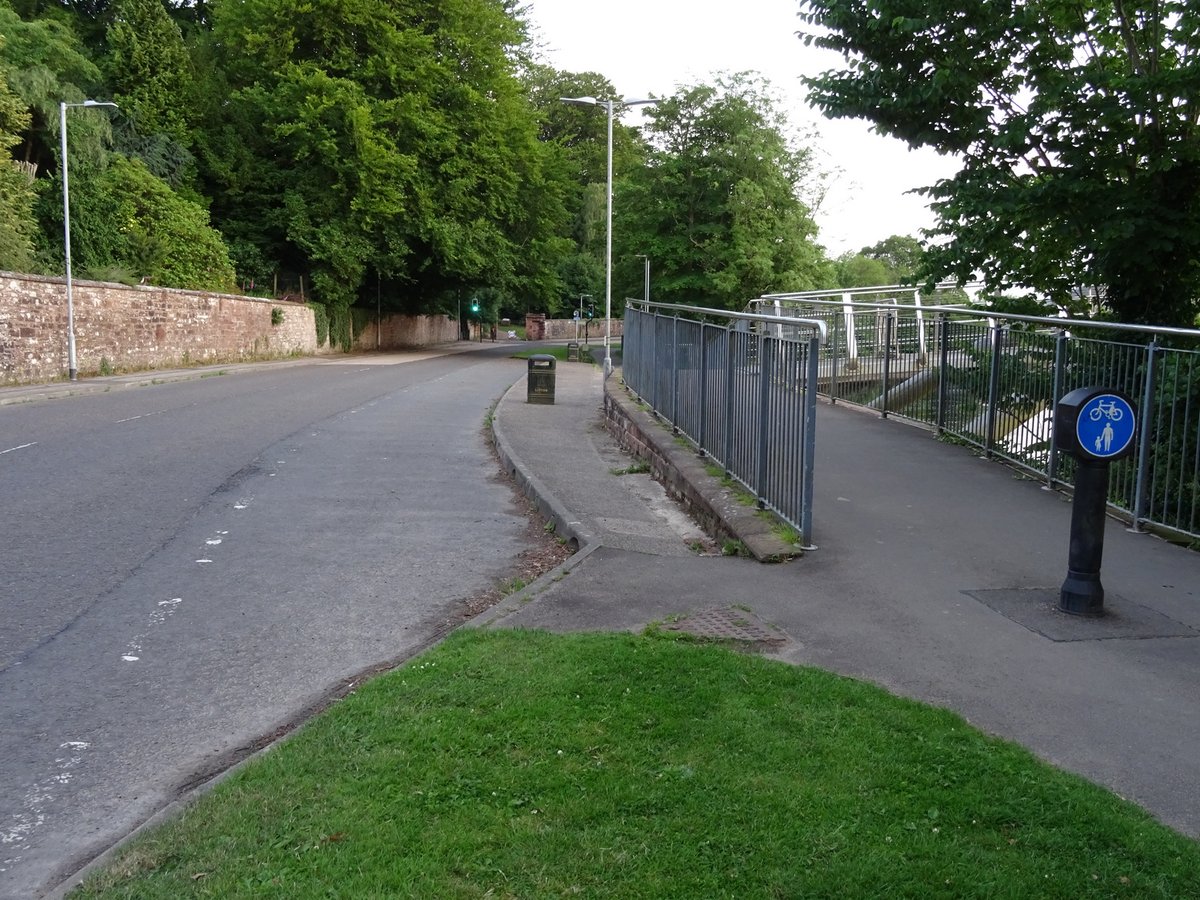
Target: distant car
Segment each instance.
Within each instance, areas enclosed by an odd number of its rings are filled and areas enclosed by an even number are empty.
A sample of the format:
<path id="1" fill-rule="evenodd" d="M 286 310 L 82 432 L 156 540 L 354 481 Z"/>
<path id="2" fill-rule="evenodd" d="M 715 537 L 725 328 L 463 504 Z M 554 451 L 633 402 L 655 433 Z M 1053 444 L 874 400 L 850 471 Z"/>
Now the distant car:
<path id="1" fill-rule="evenodd" d="M 512 340 L 517 339 L 517 333 L 513 330 L 509 330 L 507 333 L 507 339 Z"/>

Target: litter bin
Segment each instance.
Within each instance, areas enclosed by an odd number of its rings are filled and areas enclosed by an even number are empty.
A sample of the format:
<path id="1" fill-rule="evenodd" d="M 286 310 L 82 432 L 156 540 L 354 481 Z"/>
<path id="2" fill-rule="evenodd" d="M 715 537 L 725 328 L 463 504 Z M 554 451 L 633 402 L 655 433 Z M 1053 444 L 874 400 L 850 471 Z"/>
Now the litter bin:
<path id="1" fill-rule="evenodd" d="M 572 341 L 567 344 L 567 361 L 580 361 L 580 346 L 578 342 Z"/>
<path id="2" fill-rule="evenodd" d="M 546 354 L 534 354 L 528 360 L 527 387 L 527 403 L 542 404 L 553 404 L 555 400 L 556 357 Z"/>

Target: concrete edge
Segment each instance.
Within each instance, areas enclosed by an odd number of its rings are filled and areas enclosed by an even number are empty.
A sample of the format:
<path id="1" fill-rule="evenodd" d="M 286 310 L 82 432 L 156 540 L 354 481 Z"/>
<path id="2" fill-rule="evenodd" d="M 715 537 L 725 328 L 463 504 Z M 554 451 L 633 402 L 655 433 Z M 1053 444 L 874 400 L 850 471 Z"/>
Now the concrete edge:
<path id="1" fill-rule="evenodd" d="M 637 404 L 622 381 L 611 377 L 605 384 L 604 398 L 605 424 L 622 448 L 650 464 L 653 474 L 678 501 L 718 540 L 739 541 L 755 560 L 766 563 L 784 561 L 803 554 L 801 549 L 787 543 L 773 531 L 773 515 L 766 519 L 758 509 L 739 502 L 735 493 L 707 471 L 704 459 L 689 447 L 680 446 L 662 422 Z"/>
<path id="2" fill-rule="evenodd" d="M 553 523 L 556 534 L 574 542 L 577 548 L 582 548 L 595 542 L 595 537 L 571 513 L 519 457 L 507 435 L 503 424 L 502 409 L 524 383 L 526 375 L 521 377 L 502 397 L 496 407 L 491 419 L 491 426 L 496 450 L 502 466 L 514 479 L 525 495 L 532 500 L 540 513 Z"/>
<path id="3" fill-rule="evenodd" d="M 504 618 L 525 608 L 547 590 L 568 575 L 602 545 L 596 542 L 591 542 L 558 566 L 548 571 L 524 588 L 505 597 L 491 607 L 464 623 L 459 627 L 470 628 L 486 628 L 502 624 Z"/>

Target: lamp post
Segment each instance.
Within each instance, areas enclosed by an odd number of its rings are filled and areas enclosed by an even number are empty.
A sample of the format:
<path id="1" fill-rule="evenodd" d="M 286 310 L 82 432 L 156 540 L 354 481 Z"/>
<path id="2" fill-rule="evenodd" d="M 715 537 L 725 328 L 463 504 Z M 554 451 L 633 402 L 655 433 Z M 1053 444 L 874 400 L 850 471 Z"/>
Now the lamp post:
<path id="1" fill-rule="evenodd" d="M 65 264 L 68 328 L 68 375 L 70 381 L 76 381 L 78 377 L 74 326 L 69 204 L 68 163 L 66 112 L 68 108 L 117 107 L 116 103 L 96 101 L 90 99 L 77 103 L 60 102 L 61 169 L 63 192 Z"/>
<path id="2" fill-rule="evenodd" d="M 644 254 L 638 254 L 638 257 L 644 259 L 644 294 L 643 298 L 648 304 L 650 296 L 650 259 L 648 255 Z"/>
<path id="3" fill-rule="evenodd" d="M 624 107 L 658 103 L 659 99 L 641 99 L 601 100 L 588 96 L 575 98 L 559 98 L 565 104 L 581 106 L 597 106 L 607 110 L 607 186 L 606 190 L 607 202 L 606 258 L 605 338 L 604 375 L 607 379 L 613 368 L 611 358 L 611 285 L 612 263 L 612 225 L 613 129 L 614 107 L 618 105 Z"/>

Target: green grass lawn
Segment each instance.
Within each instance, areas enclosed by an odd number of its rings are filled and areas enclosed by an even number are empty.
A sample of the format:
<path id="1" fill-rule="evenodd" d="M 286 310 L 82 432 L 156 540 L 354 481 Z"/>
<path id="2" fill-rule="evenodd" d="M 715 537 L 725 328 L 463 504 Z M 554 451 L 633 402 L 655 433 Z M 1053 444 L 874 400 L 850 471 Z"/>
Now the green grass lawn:
<path id="1" fill-rule="evenodd" d="M 1200 845 L 1152 821 L 1143 811 L 1080 779 L 1053 769 L 1012 744 L 984 736 L 954 714 L 897 698 L 867 684 L 697 643 L 647 636 L 462 631 L 392 674 L 376 679 L 218 786 L 175 820 L 134 842 L 72 897 L 468 898 L 601 897 L 625 898 L 940 897 L 1200 897 Z"/>
<path id="2" fill-rule="evenodd" d="M 552 355 L 559 361 L 563 362 L 567 361 L 567 346 L 552 345 L 537 348 L 519 351 L 513 354 L 513 358 L 526 359 L 534 355 Z M 581 345 L 581 359 L 590 363 L 591 359 L 587 354 L 587 351 Z"/>

